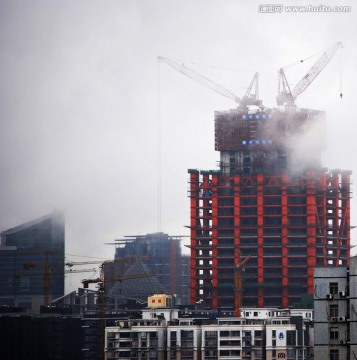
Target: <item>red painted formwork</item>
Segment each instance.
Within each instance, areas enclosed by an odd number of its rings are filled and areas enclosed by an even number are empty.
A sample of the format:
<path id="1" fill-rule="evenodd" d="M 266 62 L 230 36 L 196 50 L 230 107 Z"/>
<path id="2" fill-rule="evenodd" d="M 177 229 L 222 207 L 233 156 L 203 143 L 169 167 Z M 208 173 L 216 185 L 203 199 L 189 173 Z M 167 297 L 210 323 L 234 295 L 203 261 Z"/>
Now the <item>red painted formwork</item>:
<path id="1" fill-rule="evenodd" d="M 215 309 L 234 308 L 234 270 L 239 260 L 251 256 L 245 265 L 243 273 L 243 306 L 278 306 L 287 307 L 299 302 L 307 294 L 313 295 L 313 270 L 315 266 L 347 266 L 350 253 L 350 172 L 332 172 L 311 170 L 295 177 L 287 174 L 275 175 L 262 174 L 250 175 L 235 174 L 229 177 L 213 171 L 200 173 L 196 171 L 190 173 L 191 222 L 191 304 L 201 301 L 207 306 Z"/>

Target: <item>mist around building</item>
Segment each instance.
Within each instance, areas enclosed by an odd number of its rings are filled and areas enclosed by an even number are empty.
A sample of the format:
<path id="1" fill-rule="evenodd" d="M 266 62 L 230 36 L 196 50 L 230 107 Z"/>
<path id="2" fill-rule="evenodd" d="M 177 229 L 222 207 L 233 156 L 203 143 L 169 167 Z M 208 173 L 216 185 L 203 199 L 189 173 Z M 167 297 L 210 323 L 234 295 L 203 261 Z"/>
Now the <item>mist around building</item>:
<path id="1" fill-rule="evenodd" d="M 159 232 L 142 235 L 129 235 L 112 241 L 115 247 L 114 258 L 109 260 L 67 260 L 65 246 L 65 219 L 63 213 L 54 213 L 1 232 L 0 263 L 0 321 L 1 327 L 0 342 L 4 357 L 14 359 L 211 359 L 332 359 L 355 359 L 357 355 L 356 324 L 357 316 L 356 290 L 357 258 L 350 257 L 351 239 L 350 209 L 351 189 L 350 170 L 327 169 L 321 161 L 321 154 L 324 149 L 325 112 L 295 106 L 296 97 L 315 79 L 311 72 L 291 91 L 281 70 L 282 87 L 276 107 L 266 107 L 259 98 L 258 91 L 247 93 L 233 110 L 215 112 L 215 149 L 220 155 L 218 169 L 188 169 L 189 227 L 189 256 L 182 249 L 183 236 Z M 65 294 L 65 274 L 85 272 L 79 289 Z M 99 271 L 94 276 L 88 276 L 87 266 L 97 266 Z M 337 49 L 336 44 L 327 57 L 327 61 Z M 254 77 L 250 90 L 258 80 Z"/>

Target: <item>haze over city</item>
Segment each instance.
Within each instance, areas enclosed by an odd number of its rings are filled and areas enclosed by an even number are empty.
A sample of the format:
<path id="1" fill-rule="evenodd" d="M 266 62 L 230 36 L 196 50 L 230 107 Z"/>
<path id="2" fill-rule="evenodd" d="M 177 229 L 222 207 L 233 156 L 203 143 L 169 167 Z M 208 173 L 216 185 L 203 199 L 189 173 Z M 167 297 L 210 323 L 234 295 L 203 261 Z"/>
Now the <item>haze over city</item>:
<path id="1" fill-rule="evenodd" d="M 66 215 L 66 253 L 112 259 L 115 248 L 103 244 L 126 235 L 151 233 L 160 230 L 173 235 L 188 235 L 189 213 L 187 168 L 216 169 L 219 154 L 214 151 L 214 111 L 235 108 L 236 104 L 191 80 L 164 64 L 158 62 L 158 55 L 176 59 L 241 96 L 246 90 L 255 72 L 259 71 L 260 97 L 266 106 L 274 106 L 277 92 L 277 72 L 280 67 L 295 64 L 286 68 L 286 75 L 292 86 L 301 79 L 323 51 L 338 41 L 342 41 L 344 45 L 306 91 L 297 100 L 297 106 L 327 111 L 326 149 L 323 162 L 330 169 L 349 169 L 356 174 L 357 126 L 354 120 L 357 46 L 357 9 L 352 1 L 345 1 L 342 5 L 351 6 L 350 12 L 262 12 L 261 2 L 253 1 L 119 1 L 4 1 L 0 2 L 1 85 L 0 160 L 0 200 L 1 204 L 0 229 L 5 230 L 60 208 Z M 357 224 L 357 197 L 352 199 L 351 224 Z M 159 198 L 161 206 L 161 220 L 157 219 Z M 309 1 L 310 5 L 320 5 L 319 1 Z M 354 230 L 351 244 L 356 245 Z M 315 141 L 312 134 L 307 141 Z M 159 182 L 159 157 L 161 177 Z"/>

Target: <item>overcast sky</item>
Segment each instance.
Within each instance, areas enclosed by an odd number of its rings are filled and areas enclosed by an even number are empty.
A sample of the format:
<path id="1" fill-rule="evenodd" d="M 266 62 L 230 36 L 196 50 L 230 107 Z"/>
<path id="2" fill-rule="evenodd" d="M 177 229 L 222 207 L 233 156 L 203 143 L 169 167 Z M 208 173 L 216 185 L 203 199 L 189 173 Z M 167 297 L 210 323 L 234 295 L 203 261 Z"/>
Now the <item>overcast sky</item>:
<path id="1" fill-rule="evenodd" d="M 66 214 L 66 253 L 86 256 L 113 257 L 114 247 L 103 244 L 126 235 L 151 233 L 158 231 L 158 133 L 161 133 L 161 230 L 173 235 L 188 235 L 189 211 L 187 168 L 215 169 L 219 156 L 214 150 L 214 111 L 235 108 L 235 103 L 188 79 L 167 65 L 158 63 L 157 55 L 177 59 L 239 95 L 243 95 L 255 72 L 260 72 L 260 95 L 266 106 L 275 106 L 278 68 L 295 62 L 328 48 L 337 41 L 343 41 L 344 45 L 314 82 L 297 100 L 299 106 L 327 111 L 327 150 L 323 157 L 327 168 L 352 169 L 354 178 L 357 171 L 357 123 L 355 118 L 357 73 L 357 6 L 350 0 L 326 2 L 322 4 L 351 6 L 351 12 L 294 12 L 259 13 L 259 5 L 271 4 L 257 1 L 219 0 L 139 0 L 74 0 L 42 1 L 0 0 L 0 213 L 0 229 L 4 230 L 47 214 L 54 209 L 63 209 Z M 315 62 L 318 57 L 286 69 L 287 77 L 293 86 Z M 284 5 L 320 5 L 322 1 L 305 1 L 291 0 Z M 352 224 L 357 224 L 357 196 L 352 201 Z M 342 74 L 343 99 L 339 98 Z M 352 232 L 353 243 L 357 244 L 356 233 Z"/>

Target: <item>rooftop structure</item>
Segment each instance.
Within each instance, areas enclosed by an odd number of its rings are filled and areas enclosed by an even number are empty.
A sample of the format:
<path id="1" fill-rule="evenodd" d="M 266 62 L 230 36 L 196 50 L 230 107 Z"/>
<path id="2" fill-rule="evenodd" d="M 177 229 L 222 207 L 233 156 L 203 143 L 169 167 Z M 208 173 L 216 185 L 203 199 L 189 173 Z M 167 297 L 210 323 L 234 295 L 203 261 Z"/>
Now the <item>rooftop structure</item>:
<path id="1" fill-rule="evenodd" d="M 306 109 L 295 109 L 291 111 L 282 111 L 278 109 L 256 108 L 241 108 L 215 113 L 215 150 L 220 151 L 220 169 L 224 175 L 240 174 L 251 175 L 263 172 L 267 174 L 275 174 L 288 171 L 294 173 L 307 168 L 320 168 L 321 153 L 325 146 L 325 112 Z"/>

